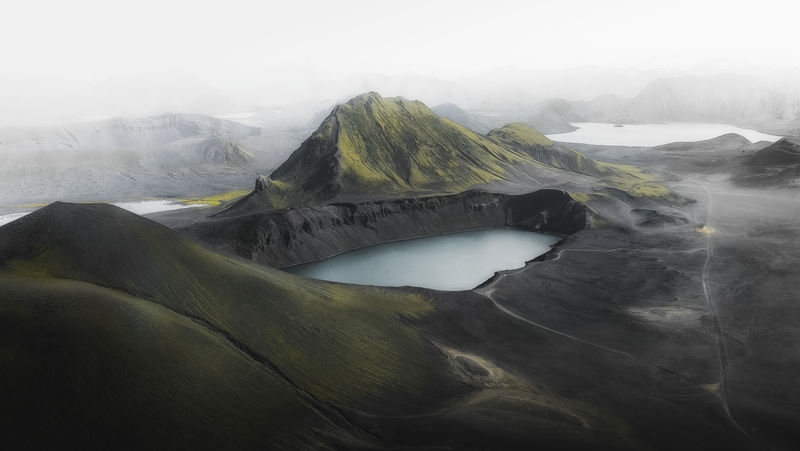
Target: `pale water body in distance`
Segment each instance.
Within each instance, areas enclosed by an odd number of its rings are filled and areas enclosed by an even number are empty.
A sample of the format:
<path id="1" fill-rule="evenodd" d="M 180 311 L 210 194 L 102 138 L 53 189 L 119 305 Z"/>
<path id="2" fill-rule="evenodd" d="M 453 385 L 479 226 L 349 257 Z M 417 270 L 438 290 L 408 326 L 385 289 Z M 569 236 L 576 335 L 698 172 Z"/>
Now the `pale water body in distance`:
<path id="1" fill-rule="evenodd" d="M 189 208 L 203 207 L 208 206 L 208 204 L 198 203 L 191 204 L 167 200 L 148 200 L 146 201 L 122 202 L 112 203 L 116 206 L 140 215 L 158 212 Z"/>
<path id="2" fill-rule="evenodd" d="M 489 279 L 497 271 L 523 267 L 526 262 L 548 251 L 560 238 L 553 235 L 509 229 L 494 229 L 457 233 L 427 238 L 422 238 L 382 244 L 347 252 L 319 261 L 288 268 L 284 270 L 303 276 L 325 280 L 366 285 L 389 286 L 413 286 L 444 290 L 466 290 L 474 288 Z"/>
<path id="3" fill-rule="evenodd" d="M 144 201 L 120 202 L 112 204 L 124 209 L 140 215 L 164 211 L 176 210 L 186 208 L 192 208 L 208 206 L 208 204 L 199 203 L 191 204 L 167 200 L 148 200 Z M 18 212 L 0 215 L 0 226 L 11 222 L 32 212 L 31 210 L 26 212 Z"/>
<path id="4" fill-rule="evenodd" d="M 689 142 L 706 140 L 730 133 L 739 134 L 752 142 L 765 141 L 775 142 L 782 137 L 767 134 L 730 125 L 703 123 L 666 123 L 625 125 L 618 127 L 609 123 L 571 123 L 579 129 L 571 132 L 546 135 L 554 141 L 591 144 L 598 145 L 638 146 L 650 147 L 677 142 Z"/>

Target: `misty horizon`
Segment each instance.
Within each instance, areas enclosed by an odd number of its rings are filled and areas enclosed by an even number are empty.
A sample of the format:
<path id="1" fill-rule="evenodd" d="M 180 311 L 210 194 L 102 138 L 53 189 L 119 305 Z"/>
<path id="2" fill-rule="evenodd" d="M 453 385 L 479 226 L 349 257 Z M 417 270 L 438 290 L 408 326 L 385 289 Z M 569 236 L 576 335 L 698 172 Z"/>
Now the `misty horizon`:
<path id="1" fill-rule="evenodd" d="M 587 101 L 606 95 L 633 98 L 655 80 L 677 78 L 746 79 L 755 88 L 765 87 L 781 92 L 800 92 L 800 64 L 789 56 L 794 35 L 787 10 L 795 9 L 790 2 L 771 1 L 754 8 L 747 2 L 671 2 L 668 6 L 642 2 L 503 2 L 499 9 L 480 2 L 404 2 L 402 7 L 351 1 L 335 5 L 303 4 L 256 5 L 238 1 L 223 9 L 201 2 L 148 2 L 110 7 L 101 2 L 86 0 L 68 6 L 53 2 L 33 2 L 17 6 L 0 29 L 4 50 L 4 69 L 0 74 L 0 126 L 53 125 L 119 116 L 140 116 L 169 112 L 219 115 L 256 111 L 290 105 L 331 105 L 367 91 L 421 100 L 430 106 L 453 102 L 466 109 L 480 109 L 486 102 L 550 100 Z"/>

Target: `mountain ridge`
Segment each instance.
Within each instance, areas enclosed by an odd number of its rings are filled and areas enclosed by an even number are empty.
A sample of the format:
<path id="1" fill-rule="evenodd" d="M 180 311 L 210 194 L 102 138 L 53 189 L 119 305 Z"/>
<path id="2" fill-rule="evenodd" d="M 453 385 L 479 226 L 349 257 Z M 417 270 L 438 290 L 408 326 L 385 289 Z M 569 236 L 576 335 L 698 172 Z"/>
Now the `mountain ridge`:
<path id="1" fill-rule="evenodd" d="M 402 194 L 412 192 L 435 193 L 441 191 L 465 190 L 473 186 L 505 178 L 506 168 L 501 165 L 522 161 L 525 156 L 503 149 L 492 141 L 449 120 L 440 118 L 422 103 L 401 98 L 384 98 L 374 92 L 355 97 L 346 103 L 336 106 L 315 132 L 280 166 L 270 176 L 272 193 L 285 200 L 285 204 L 310 201 L 314 199 L 330 199 L 341 193 L 351 193 L 360 191 Z"/>
<path id="2" fill-rule="evenodd" d="M 337 105 L 314 133 L 280 166 L 268 177 L 260 177 L 253 192 L 226 211 L 222 215 L 241 214 L 250 211 L 312 204 L 345 198 L 388 197 L 451 194 L 498 184 L 514 184 L 517 180 L 534 181 L 538 187 L 547 187 L 548 183 L 534 180 L 564 180 L 561 170 L 599 179 L 626 189 L 653 182 L 651 178 L 634 167 L 597 162 L 572 149 L 560 146 L 525 124 L 512 123 L 482 135 L 452 121 L 440 117 L 421 102 L 408 100 L 400 97 L 384 98 L 373 92 L 358 96 L 343 104 Z M 659 196 L 669 191 L 662 187 L 655 190 Z M 639 195 L 648 191 L 639 189 Z"/>

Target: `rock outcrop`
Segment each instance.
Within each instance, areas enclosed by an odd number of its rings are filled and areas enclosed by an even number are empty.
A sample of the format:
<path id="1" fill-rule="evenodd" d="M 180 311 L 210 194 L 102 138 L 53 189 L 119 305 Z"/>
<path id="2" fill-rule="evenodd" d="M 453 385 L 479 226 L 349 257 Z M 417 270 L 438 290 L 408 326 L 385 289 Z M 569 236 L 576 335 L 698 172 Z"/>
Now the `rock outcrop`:
<path id="1" fill-rule="evenodd" d="M 311 206 L 255 214 L 195 224 L 185 229 L 189 233 L 225 251 L 274 267 L 284 267 L 320 259 L 345 251 L 391 241 L 444 234 L 468 230 L 510 227 L 528 230 L 567 234 L 575 233 L 591 224 L 593 213 L 584 205 L 576 201 L 565 191 L 544 189 L 521 195 L 507 195 L 475 190 L 455 195 L 423 197 L 353 203 L 335 203 L 318 207 Z"/>
<path id="2" fill-rule="evenodd" d="M 255 183 L 254 192 L 258 193 L 267 190 L 272 184 L 272 180 L 268 176 L 260 175 L 257 178 Z"/>

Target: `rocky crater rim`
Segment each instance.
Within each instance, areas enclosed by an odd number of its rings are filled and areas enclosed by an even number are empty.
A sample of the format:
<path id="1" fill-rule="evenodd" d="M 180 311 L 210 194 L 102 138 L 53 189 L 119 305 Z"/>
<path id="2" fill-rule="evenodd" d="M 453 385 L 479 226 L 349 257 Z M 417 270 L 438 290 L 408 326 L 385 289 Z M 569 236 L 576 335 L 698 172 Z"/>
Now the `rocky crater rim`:
<path id="1" fill-rule="evenodd" d="M 565 191 L 552 189 L 541 189 L 525 194 L 513 195 L 477 190 L 471 190 L 458 194 L 369 201 L 355 203 L 335 202 L 320 206 L 307 206 L 256 213 L 197 224 L 184 230 L 201 239 L 205 237 L 230 237 L 210 244 L 219 249 L 268 266 L 282 268 L 317 261 L 345 252 L 391 242 L 444 235 L 465 231 L 508 228 L 561 235 L 570 235 L 600 222 L 600 217 L 592 210 Z"/>

